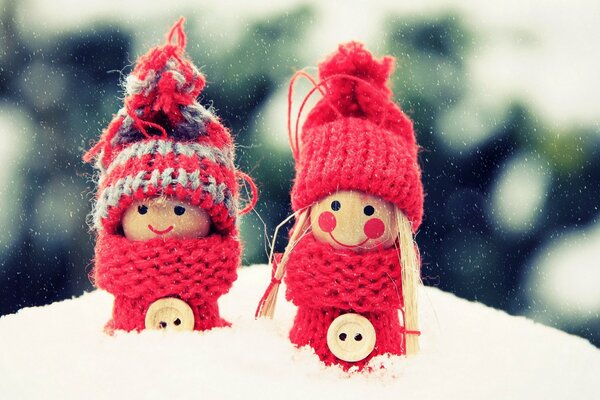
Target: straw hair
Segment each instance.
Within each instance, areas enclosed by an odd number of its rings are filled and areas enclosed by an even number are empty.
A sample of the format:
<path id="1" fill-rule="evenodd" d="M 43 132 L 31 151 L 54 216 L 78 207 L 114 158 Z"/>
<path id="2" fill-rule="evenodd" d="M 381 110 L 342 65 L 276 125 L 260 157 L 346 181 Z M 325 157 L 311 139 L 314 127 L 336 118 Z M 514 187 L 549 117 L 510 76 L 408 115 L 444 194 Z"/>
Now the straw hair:
<path id="1" fill-rule="evenodd" d="M 299 211 L 297 220 L 289 241 L 284 251 L 281 261 L 277 264 L 277 268 L 274 272 L 270 283 L 258 306 L 255 316 L 256 318 L 265 317 L 273 320 L 279 288 L 282 279 L 285 273 L 285 266 L 293 249 L 298 242 L 306 233 L 310 227 L 310 221 L 309 217 L 310 211 L 310 207 Z M 277 228 L 274 236 L 272 248 L 273 249 L 279 228 L 281 224 Z M 271 249 L 269 265 L 272 265 L 272 261 L 273 254 Z"/>
<path id="2" fill-rule="evenodd" d="M 396 207 L 395 211 L 398 234 L 402 271 L 402 289 L 404 301 L 404 325 L 406 333 L 406 354 L 410 356 L 419 353 L 419 324 L 417 299 L 418 289 L 421 284 L 420 271 L 418 258 L 412 232 L 411 224 L 407 217 Z"/>

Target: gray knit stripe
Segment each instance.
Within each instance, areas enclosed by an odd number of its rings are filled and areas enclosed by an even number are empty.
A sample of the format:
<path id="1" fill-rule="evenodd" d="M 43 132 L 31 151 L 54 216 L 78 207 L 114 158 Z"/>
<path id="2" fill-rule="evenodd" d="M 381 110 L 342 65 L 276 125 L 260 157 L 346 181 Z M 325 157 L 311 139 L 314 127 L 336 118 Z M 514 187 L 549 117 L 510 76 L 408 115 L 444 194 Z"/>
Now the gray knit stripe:
<path id="1" fill-rule="evenodd" d="M 126 163 L 133 158 L 140 158 L 148 154 L 158 154 L 165 156 L 172 152 L 177 156 L 182 155 L 190 157 L 195 156 L 201 159 L 207 159 L 211 161 L 224 166 L 229 169 L 234 170 L 233 153 L 232 149 L 222 150 L 212 146 L 203 145 L 198 143 L 187 143 L 175 142 L 168 140 L 157 139 L 157 140 L 139 142 L 133 143 L 121 151 L 110 164 L 103 177 L 111 174 L 114 169 Z"/>
<path id="2" fill-rule="evenodd" d="M 194 191 L 200 188 L 206 193 L 211 196 L 215 204 L 223 204 L 228 210 L 229 215 L 232 217 L 236 214 L 237 208 L 231 192 L 224 183 L 217 184 L 214 177 L 209 177 L 209 183 L 202 183 L 199 177 L 199 170 L 189 173 L 180 167 L 177 171 L 177 177 L 173 176 L 175 172 L 174 168 L 168 168 L 162 171 L 155 169 L 151 171 L 141 171 L 134 175 L 127 176 L 120 179 L 112 185 L 105 188 L 100 195 L 93 211 L 94 224 L 97 229 L 101 229 L 101 220 L 108 217 L 108 208 L 117 206 L 123 196 L 130 196 L 140 188 L 146 193 L 151 185 L 164 190 L 170 187 L 174 188 L 179 184 Z"/>
<path id="3" fill-rule="evenodd" d="M 207 132 L 207 124 L 212 121 L 217 121 L 217 118 L 209 110 L 205 108 L 196 101 L 191 104 L 186 106 L 180 106 L 180 112 L 183 120 L 174 127 L 164 126 L 168 136 L 181 141 L 195 140 L 202 136 L 205 136 Z M 126 110 L 123 108 L 118 111 L 117 116 L 123 118 L 121 125 L 112 140 L 112 145 L 120 145 L 139 141 L 144 139 L 143 135 L 134 123 L 132 118 L 128 115 Z M 141 108 L 134 111 L 139 115 L 142 111 Z"/>

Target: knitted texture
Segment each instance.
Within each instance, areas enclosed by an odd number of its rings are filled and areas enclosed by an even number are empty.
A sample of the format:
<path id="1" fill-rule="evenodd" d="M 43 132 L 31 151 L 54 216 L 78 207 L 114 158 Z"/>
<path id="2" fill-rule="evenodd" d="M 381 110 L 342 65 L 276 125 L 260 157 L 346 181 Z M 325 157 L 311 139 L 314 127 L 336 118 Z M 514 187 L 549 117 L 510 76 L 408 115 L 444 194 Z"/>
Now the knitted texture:
<path id="1" fill-rule="evenodd" d="M 118 229 L 124 210 L 135 200 L 162 195 L 167 195 L 203 208 L 210 216 L 214 227 L 222 233 L 236 233 L 236 223 L 238 188 L 234 163 L 234 146 L 230 133 L 211 112 L 196 101 L 205 84 L 205 78 L 185 54 L 185 35 L 182 29 L 182 19 L 171 30 L 165 44 L 154 48 L 139 58 L 132 72 L 124 81 L 124 107 L 116 114 L 96 145 L 85 155 L 84 161 L 94 161 L 99 173 L 97 200 L 93 214 L 95 229 L 113 233 Z"/>
<path id="2" fill-rule="evenodd" d="M 115 295 L 113 318 L 107 325 L 108 330 L 120 329 L 128 331 L 144 329 L 145 314 L 150 304 L 159 299 L 167 297 L 177 297 L 189 304 L 194 313 L 196 330 L 204 330 L 229 324 L 220 317 L 217 302 L 219 297 L 228 292 L 237 275 L 241 249 L 239 241 L 229 236 L 213 235 L 205 238 L 195 239 L 158 238 L 147 241 L 131 241 L 119 235 L 101 235 L 97 241 L 95 267 L 92 278 L 97 286 Z"/>
<path id="3" fill-rule="evenodd" d="M 330 245 L 317 241 L 313 235 L 307 235 L 296 244 L 286 265 L 286 298 L 299 307 L 290 334 L 290 340 L 298 346 L 310 345 L 325 364 L 339 364 L 345 369 L 355 366 L 363 368 L 373 356 L 388 353 L 400 355 L 404 353 L 403 336 L 403 329 L 400 325 L 398 311 L 403 306 L 401 287 L 401 270 L 398 250 L 393 248 L 363 253 L 356 253 L 350 250 L 333 250 Z M 332 354 L 327 345 L 327 331 L 332 321 L 340 315 L 349 312 L 359 313 L 368 319 L 374 326 L 377 338 L 375 348 L 368 357 L 358 362 L 350 363 L 339 360 Z"/>
<path id="4" fill-rule="evenodd" d="M 422 221 L 424 196 L 417 156 L 418 150 L 412 123 L 391 98 L 392 93 L 388 86 L 388 80 L 393 68 L 393 58 L 387 57 L 377 61 L 360 43 L 353 42 L 340 46 L 337 52 L 319 66 L 319 76 L 324 89 L 324 96 L 309 113 L 300 134 L 300 148 L 296 163 L 296 175 L 292 192 L 292 206 L 295 211 L 311 205 L 326 196 L 340 190 L 357 190 L 378 196 L 398 206 L 409 219 L 415 232 Z"/>

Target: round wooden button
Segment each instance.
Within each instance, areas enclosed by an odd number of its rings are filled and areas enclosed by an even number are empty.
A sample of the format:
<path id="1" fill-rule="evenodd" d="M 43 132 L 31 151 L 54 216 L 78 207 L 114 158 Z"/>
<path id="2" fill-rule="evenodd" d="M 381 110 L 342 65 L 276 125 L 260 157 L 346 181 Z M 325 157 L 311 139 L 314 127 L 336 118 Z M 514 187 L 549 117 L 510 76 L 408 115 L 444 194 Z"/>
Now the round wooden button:
<path id="1" fill-rule="evenodd" d="M 327 334 L 327 343 L 330 350 L 336 357 L 344 361 L 351 362 L 359 361 L 365 358 L 371 353 L 375 346 L 376 340 L 376 333 L 374 328 L 368 319 L 358 314 L 351 313 L 347 313 L 336 318 L 329 327 Z"/>
<path id="2" fill-rule="evenodd" d="M 164 298 L 156 301 L 151 304 L 146 313 L 145 322 L 146 329 L 172 331 L 192 331 L 194 328 L 194 316 L 191 307 L 185 302 L 177 298 Z"/>

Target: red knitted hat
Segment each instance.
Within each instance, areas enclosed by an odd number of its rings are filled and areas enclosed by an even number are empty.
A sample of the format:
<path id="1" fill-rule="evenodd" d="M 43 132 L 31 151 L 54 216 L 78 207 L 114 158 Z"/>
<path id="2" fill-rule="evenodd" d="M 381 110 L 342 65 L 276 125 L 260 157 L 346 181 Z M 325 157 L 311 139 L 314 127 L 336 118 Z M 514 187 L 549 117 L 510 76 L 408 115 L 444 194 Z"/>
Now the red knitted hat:
<path id="1" fill-rule="evenodd" d="M 310 112 L 300 134 L 300 147 L 296 156 L 296 175 L 292 192 L 292 205 L 294 210 L 302 209 L 339 190 L 357 190 L 378 196 L 398 206 L 410 220 L 415 232 L 422 220 L 424 196 L 417 156 L 418 149 L 411 121 L 392 100 L 392 93 L 388 86 L 388 80 L 393 68 L 394 58 L 387 56 L 378 61 L 359 43 L 351 42 L 339 46 L 339 50 L 319 65 L 320 84 L 323 88 L 323 97 Z"/>
<path id="2" fill-rule="evenodd" d="M 124 83 L 125 95 L 124 104 L 102 135 L 99 142 L 83 157 L 85 161 L 97 160 L 95 164 L 100 173 L 97 200 L 93 214 L 95 229 L 114 233 L 121 223 L 122 213 L 133 201 L 155 196 L 168 195 L 201 207 L 208 212 L 215 227 L 222 233 L 230 233 L 236 230 L 238 187 L 236 174 L 244 175 L 236 171 L 234 164 L 234 147 L 230 133 L 213 113 L 198 103 L 196 99 L 205 85 L 205 78 L 184 53 L 186 38 L 182 28 L 183 18 L 170 29 L 166 44 L 153 48 L 138 59 L 135 67 Z"/>

